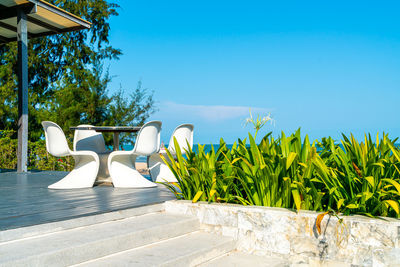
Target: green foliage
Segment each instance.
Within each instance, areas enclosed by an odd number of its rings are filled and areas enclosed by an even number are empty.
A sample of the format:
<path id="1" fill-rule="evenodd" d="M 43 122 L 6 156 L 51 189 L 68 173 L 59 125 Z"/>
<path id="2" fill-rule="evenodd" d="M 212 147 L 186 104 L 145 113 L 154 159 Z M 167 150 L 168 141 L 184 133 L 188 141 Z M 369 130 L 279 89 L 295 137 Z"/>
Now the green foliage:
<path id="1" fill-rule="evenodd" d="M 143 88 L 141 81 L 139 81 L 135 90 L 130 93 L 128 97 L 124 96 L 125 92 L 122 88 L 118 91 L 112 96 L 111 104 L 107 110 L 109 114 L 107 119 L 104 120 L 106 125 L 127 126 L 132 126 L 143 125 L 150 115 L 151 113 L 155 112 L 153 96 L 152 93 L 148 94 L 148 90 Z M 124 144 L 125 143 L 132 142 L 132 133 L 120 133 L 120 143 Z M 112 135 L 107 136 L 109 137 L 105 137 L 107 143 L 110 144 L 112 143 Z"/>
<path id="2" fill-rule="evenodd" d="M 259 144 L 255 144 L 255 139 L 250 133 L 247 140 L 238 140 L 230 150 L 221 138 L 219 149 L 204 153 L 204 146 L 199 146 L 198 153 L 190 150 L 183 156 L 176 142 L 176 159 L 170 154 L 164 160 L 179 181 L 177 185 L 165 184 L 180 199 L 189 199 L 194 201 L 225 202 L 247 205 L 254 205 L 323 211 L 339 212 L 345 214 L 361 214 L 369 216 L 382 216 L 399 217 L 400 185 L 400 151 L 394 144 L 397 139 L 391 141 L 385 133 L 381 139 L 377 136 L 374 144 L 370 135 L 366 136 L 364 142 L 358 142 L 352 134 L 349 138 L 343 134 L 342 147 L 331 138 L 322 138 L 322 142 L 316 141 L 311 144 L 307 135 L 302 139 L 299 130 L 288 137 L 283 133 L 276 140 L 268 133 Z"/>
<path id="3" fill-rule="evenodd" d="M 58 158 L 51 155 L 47 152 L 46 145 L 44 140 L 39 140 L 34 142 L 30 141 L 28 143 L 28 170 L 43 170 L 66 171 L 71 171 L 74 165 L 74 161 L 72 157 L 68 157 Z M 3 157 L 0 157 L 0 169 L 7 169 L 12 170 L 17 168 L 17 155 L 18 139 L 12 139 L 13 131 L 0 131 L 0 153 Z"/>
<path id="4" fill-rule="evenodd" d="M 214 197 L 216 185 L 216 172 L 218 161 L 217 159 L 220 152 L 215 153 L 214 149 L 209 153 L 204 153 L 204 146 L 199 146 L 197 155 L 190 149 L 186 153 L 186 158 L 183 157 L 182 152 L 175 138 L 174 138 L 176 157 L 176 163 L 173 155 L 167 150 L 168 160 L 164 158 L 164 159 L 169 165 L 171 170 L 174 174 L 178 181 L 177 189 L 172 185 L 165 183 L 174 192 L 178 199 L 192 199 L 196 198 L 203 201 L 206 201 Z"/>
<path id="5" fill-rule="evenodd" d="M 90 30 L 83 30 L 51 36 L 31 39 L 28 43 L 29 85 L 29 140 L 36 141 L 43 137 L 43 130 L 40 123 L 44 120 L 50 120 L 58 123 L 67 135 L 73 136 L 68 127 L 80 124 L 113 125 L 139 123 L 147 119 L 153 111 L 153 104 L 152 94 L 140 88 L 132 91 L 126 96 L 120 93 L 111 96 L 107 89 L 111 78 L 108 72 L 103 73 L 103 65 L 105 61 L 118 59 L 122 52 L 109 44 L 110 25 L 108 20 L 113 16 L 117 16 L 118 4 L 103 0 L 50 0 L 49 2 L 72 13 L 81 17 L 92 23 Z M 0 45 L 0 130 L 17 130 L 18 113 L 17 106 L 17 46 L 16 42 Z M 112 137 L 107 137 L 106 140 L 109 145 L 112 141 Z M 132 106 L 140 111 L 131 111 Z M 11 137 L 16 139 L 16 133 Z M 115 120 L 117 112 L 119 117 Z"/>
<path id="6" fill-rule="evenodd" d="M 11 136 L 13 135 L 13 131 L 0 131 L 0 156 L 1 154 L 0 161 L 0 169 L 15 169 L 17 165 L 17 148 L 18 144 L 16 139 L 12 139 Z"/>
<path id="7" fill-rule="evenodd" d="M 74 160 L 71 156 L 59 158 L 51 155 L 47 152 L 46 145 L 44 140 L 40 140 L 35 142 L 29 142 L 29 152 L 28 169 L 37 170 L 42 170 L 65 171 L 71 171 L 74 166 Z"/>

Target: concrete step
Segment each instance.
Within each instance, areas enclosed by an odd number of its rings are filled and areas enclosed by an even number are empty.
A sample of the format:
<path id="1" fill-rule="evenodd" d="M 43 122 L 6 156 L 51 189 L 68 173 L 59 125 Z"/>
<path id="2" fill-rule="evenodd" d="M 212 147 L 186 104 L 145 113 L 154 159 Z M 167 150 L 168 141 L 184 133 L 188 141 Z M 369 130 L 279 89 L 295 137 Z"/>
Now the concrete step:
<path id="1" fill-rule="evenodd" d="M 97 215 L 85 216 L 73 219 L 66 220 L 48 223 L 2 231 L 0 231 L 0 242 L 10 241 L 47 234 L 53 233 L 57 232 L 96 224 L 111 221 L 119 220 L 151 213 L 160 212 L 164 211 L 164 204 L 153 204 L 155 205 L 150 205 L 105 213 L 102 213 Z"/>
<path id="2" fill-rule="evenodd" d="M 80 267 L 87 267 L 108 266 L 112 267 L 133 266 L 172 266 L 176 267 L 183 266 L 196 266 L 227 253 L 235 248 L 235 242 L 230 238 L 211 234 L 197 231 L 196 232 L 163 241 L 146 246 L 110 255 L 102 258 L 77 265 Z"/>
<path id="3" fill-rule="evenodd" d="M 0 243 L 0 266 L 66 266 L 83 262 L 119 252 L 142 246 L 170 238 L 193 232 L 199 229 L 199 223 L 197 219 L 193 217 L 170 215 L 162 212 L 160 213 L 154 213 L 113 221 L 96 224 L 28 238 L 4 242 Z"/>
<path id="4" fill-rule="evenodd" d="M 285 259 L 281 258 L 266 256 L 258 256 L 236 251 L 227 254 L 218 258 L 216 258 L 205 263 L 198 265 L 200 267 L 223 267 L 227 266 L 234 267 L 249 267 L 247 266 L 256 267 L 281 267 L 290 266 L 289 262 Z"/>

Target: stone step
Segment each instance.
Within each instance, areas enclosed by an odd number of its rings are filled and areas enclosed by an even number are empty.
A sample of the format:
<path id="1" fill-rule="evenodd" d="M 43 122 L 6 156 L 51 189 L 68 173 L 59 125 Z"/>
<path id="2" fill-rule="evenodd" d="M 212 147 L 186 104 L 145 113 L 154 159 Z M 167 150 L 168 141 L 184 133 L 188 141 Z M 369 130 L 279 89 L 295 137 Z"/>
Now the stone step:
<path id="1" fill-rule="evenodd" d="M 266 256 L 260 256 L 249 254 L 242 252 L 234 251 L 220 257 L 211 260 L 201 264 L 197 266 L 202 267 L 223 267 L 227 266 L 234 267 L 249 267 L 247 266 L 256 267 L 281 267 L 290 266 L 289 262 L 282 258 Z"/>
<path id="2" fill-rule="evenodd" d="M 115 253 L 127 250 L 193 232 L 199 229 L 199 221 L 194 217 L 171 215 L 162 212 L 160 213 L 154 213 L 113 221 L 96 224 L 33 237 L 0 243 L 0 266 L 66 266 L 79 263 L 106 256 Z"/>
<path id="3" fill-rule="evenodd" d="M 2 242 L 15 240 L 47 234 L 53 233 L 61 231 L 66 230 L 102 223 L 109 221 L 119 220 L 151 213 L 160 212 L 164 211 L 164 204 L 155 204 L 153 205 L 148 205 L 129 209 L 125 209 L 106 213 L 96 214 L 98 215 L 85 216 L 73 219 L 66 220 L 36 225 L 27 227 L 23 227 L 9 230 L 0 231 L 0 244 Z"/>
<path id="4" fill-rule="evenodd" d="M 233 239 L 226 237 L 211 234 L 198 231 L 178 237 L 170 239 L 153 244 L 107 256 L 102 258 L 76 265 L 80 267 L 87 267 L 108 266 L 112 267 L 133 266 L 171 266 L 175 267 L 184 266 L 196 266 L 203 263 L 232 251 L 235 247 L 235 243 Z"/>

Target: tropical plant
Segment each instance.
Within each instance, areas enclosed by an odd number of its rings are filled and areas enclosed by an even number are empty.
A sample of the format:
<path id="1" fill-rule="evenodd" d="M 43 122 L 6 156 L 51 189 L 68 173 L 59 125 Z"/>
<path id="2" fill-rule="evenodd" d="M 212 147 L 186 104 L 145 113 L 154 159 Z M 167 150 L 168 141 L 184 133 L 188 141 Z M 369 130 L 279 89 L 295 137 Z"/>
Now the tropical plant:
<path id="1" fill-rule="evenodd" d="M 339 146 L 335 144 L 332 138 L 326 138 L 319 144 L 322 148 L 321 155 L 324 161 L 324 165 L 320 163 L 317 168 L 320 180 L 318 182 L 323 184 L 327 198 L 328 208 L 341 211 L 346 214 L 355 213 L 370 216 L 397 216 L 399 212 L 400 188 L 400 174 L 399 169 L 400 165 L 400 156 L 399 149 L 394 144 L 397 139 L 391 141 L 386 134 L 382 134 L 384 138 L 380 139 L 378 134 L 374 143 L 370 135 L 365 135 L 364 142 L 358 142 L 352 134 L 349 139 L 345 134 L 341 142 L 343 149 Z"/>
<path id="2" fill-rule="evenodd" d="M 174 185 L 163 183 L 180 199 L 189 199 L 194 201 L 225 202 L 247 205 L 254 205 L 323 211 L 347 214 L 361 214 L 369 216 L 382 216 L 399 217 L 400 187 L 400 151 L 394 144 L 397 139 L 391 141 L 385 133 L 380 140 L 378 135 L 374 143 L 369 135 L 360 143 L 351 135 L 349 139 L 344 134 L 340 144 L 334 142 L 332 138 L 322 138 L 321 143 L 317 140 L 311 144 L 307 135 L 301 140 L 300 129 L 288 137 L 283 133 L 275 140 L 269 132 L 257 145 L 253 135 L 249 134 L 248 139 L 239 140 L 229 150 L 222 138 L 217 152 L 212 145 L 211 151 L 206 152 L 200 144 L 197 152 L 189 149 L 184 157 L 176 141 L 176 158 L 168 152 L 168 159 L 164 160 L 179 182 Z"/>
<path id="3" fill-rule="evenodd" d="M 178 181 L 178 184 L 169 185 L 168 183 L 163 183 L 166 185 L 174 192 L 178 199 L 190 199 L 206 201 L 210 200 L 215 193 L 215 184 L 217 157 L 213 147 L 210 153 L 205 153 L 204 146 L 199 145 L 197 155 L 188 145 L 189 149 L 186 151 L 186 157 L 184 157 L 176 139 L 174 137 L 175 151 L 175 157 L 171 154 L 169 150 L 166 150 L 169 160 L 166 159 L 161 155 L 165 162 L 167 162 Z"/>

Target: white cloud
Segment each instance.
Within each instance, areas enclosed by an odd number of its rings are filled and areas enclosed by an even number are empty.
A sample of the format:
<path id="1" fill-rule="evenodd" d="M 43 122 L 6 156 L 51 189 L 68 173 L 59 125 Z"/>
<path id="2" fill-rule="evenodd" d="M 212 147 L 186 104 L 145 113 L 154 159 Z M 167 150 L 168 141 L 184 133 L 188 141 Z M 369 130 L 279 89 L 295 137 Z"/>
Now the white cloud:
<path id="1" fill-rule="evenodd" d="M 265 115 L 272 111 L 270 110 L 272 109 L 255 107 L 243 106 L 235 106 L 213 105 L 193 105 L 183 104 L 172 102 L 162 102 L 160 106 L 160 113 L 167 115 L 175 114 L 175 116 L 180 116 L 197 118 L 213 122 L 224 121 L 241 117 L 243 119 L 249 116 L 249 109 L 251 109 L 253 116 L 258 114 Z"/>

